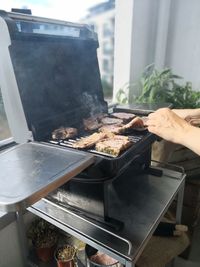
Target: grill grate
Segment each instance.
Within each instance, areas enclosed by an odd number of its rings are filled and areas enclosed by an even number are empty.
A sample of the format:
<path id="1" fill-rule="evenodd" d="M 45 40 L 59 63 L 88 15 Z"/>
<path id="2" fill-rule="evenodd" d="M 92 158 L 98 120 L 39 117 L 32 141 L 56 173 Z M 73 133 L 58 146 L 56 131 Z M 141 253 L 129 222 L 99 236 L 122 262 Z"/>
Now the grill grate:
<path id="1" fill-rule="evenodd" d="M 76 149 L 72 147 L 73 146 L 71 145 L 77 141 L 81 140 L 81 138 L 89 137 L 87 136 L 83 136 L 85 137 L 80 137 L 75 139 L 59 140 L 49 140 L 48 142 L 52 144 L 58 145 L 64 147 L 65 147 L 71 148 Z M 114 158 L 118 157 L 104 152 L 100 152 L 94 149 L 79 149 L 82 150 L 94 153 L 95 154 L 105 156 L 110 158 Z M 141 135 L 133 136 L 132 135 L 128 135 L 129 140 L 133 142 L 133 145 L 141 140 L 145 136 Z"/>

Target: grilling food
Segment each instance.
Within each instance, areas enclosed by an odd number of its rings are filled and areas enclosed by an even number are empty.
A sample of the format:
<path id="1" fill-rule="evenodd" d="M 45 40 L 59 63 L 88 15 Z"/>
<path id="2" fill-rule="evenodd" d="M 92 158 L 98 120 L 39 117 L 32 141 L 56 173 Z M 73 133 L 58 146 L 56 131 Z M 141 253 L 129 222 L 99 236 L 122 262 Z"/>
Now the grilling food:
<path id="1" fill-rule="evenodd" d="M 86 119 L 83 119 L 84 130 L 85 129 L 87 131 L 92 131 L 96 130 L 100 127 L 102 126 L 101 120 L 108 115 L 104 113 L 100 113 L 102 114 L 97 114 L 93 116 Z"/>
<path id="2" fill-rule="evenodd" d="M 119 125 L 118 124 L 110 125 L 105 125 L 99 128 L 99 131 L 102 132 L 108 133 L 109 132 L 116 134 L 121 134 L 127 131 L 128 130 L 132 129 L 137 130 L 145 130 L 144 125 L 143 119 L 138 117 L 135 117 L 128 123 L 124 125 L 123 124 Z"/>
<path id="3" fill-rule="evenodd" d="M 95 133 L 87 137 L 82 138 L 74 143 L 73 143 L 72 147 L 75 148 L 83 149 L 85 148 L 89 148 L 93 146 L 99 141 L 107 137 L 108 136 L 107 133 Z"/>
<path id="4" fill-rule="evenodd" d="M 100 114 L 95 114 L 95 115 L 86 119 L 83 119 L 84 130 L 85 129 L 87 131 L 94 131 L 98 129 L 102 126 L 101 120 L 107 116 L 107 114 L 103 113 L 98 113 Z"/>
<path id="5" fill-rule="evenodd" d="M 72 138 L 78 135 L 76 134 L 78 133 L 76 128 L 68 127 L 61 127 L 57 129 L 52 132 L 52 138 L 57 140 L 61 140 L 69 138 Z"/>
<path id="6" fill-rule="evenodd" d="M 135 116 L 136 118 L 136 115 L 131 113 L 128 113 L 120 112 L 118 113 L 112 113 L 112 116 L 119 119 L 123 120 L 125 122 L 130 120 L 134 118 Z"/>
<path id="7" fill-rule="evenodd" d="M 95 149 L 100 152 L 102 152 L 113 155 L 114 156 L 118 156 L 121 152 L 125 150 L 132 145 L 132 143 L 128 138 L 127 136 L 116 135 L 111 138 L 108 138 L 100 141 L 96 143 Z"/>
<path id="8" fill-rule="evenodd" d="M 112 124 L 114 125 L 110 124 L 112 125 L 105 125 L 99 128 L 99 132 L 107 133 L 109 132 L 115 134 L 119 134 L 122 130 L 122 126 L 124 125 Z"/>
<path id="9" fill-rule="evenodd" d="M 86 119 L 83 119 L 84 130 L 85 129 L 87 131 L 92 131 L 96 130 L 102 126 L 101 122 L 100 124 L 99 121 L 95 118 L 90 118 Z"/>
<path id="10" fill-rule="evenodd" d="M 123 120 L 121 119 L 114 118 L 108 117 L 103 118 L 101 119 L 101 123 L 104 125 L 117 124 L 122 124 L 123 122 Z"/>
<path id="11" fill-rule="evenodd" d="M 137 129 L 142 128 L 142 129 L 144 128 L 144 124 L 143 119 L 140 118 L 140 117 L 136 117 L 134 118 L 128 123 L 123 126 L 122 127 L 122 131 L 123 131 L 130 129 Z"/>

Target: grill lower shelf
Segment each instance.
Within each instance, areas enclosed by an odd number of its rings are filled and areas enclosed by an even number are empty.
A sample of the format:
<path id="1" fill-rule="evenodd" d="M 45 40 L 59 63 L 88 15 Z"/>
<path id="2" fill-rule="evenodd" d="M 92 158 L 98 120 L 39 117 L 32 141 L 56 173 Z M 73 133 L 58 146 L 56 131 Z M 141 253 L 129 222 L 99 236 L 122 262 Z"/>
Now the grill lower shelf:
<path id="1" fill-rule="evenodd" d="M 122 228 L 118 230 L 109 228 L 105 226 L 99 225 L 93 221 L 64 207 L 55 202 L 48 199 L 43 199 L 33 205 L 28 210 L 53 224 L 84 242 L 102 251 L 123 263 L 127 260 L 134 262 L 141 250 L 149 240 L 150 237 L 175 197 L 184 184 L 185 175 L 179 172 L 162 168 L 162 176 L 157 176 L 150 174 L 146 174 L 143 172 L 138 173 L 130 167 L 124 174 L 115 179 L 109 189 L 109 200 L 107 203 L 110 217 L 123 222 L 124 224 Z M 161 168 L 155 168 L 157 170 Z"/>

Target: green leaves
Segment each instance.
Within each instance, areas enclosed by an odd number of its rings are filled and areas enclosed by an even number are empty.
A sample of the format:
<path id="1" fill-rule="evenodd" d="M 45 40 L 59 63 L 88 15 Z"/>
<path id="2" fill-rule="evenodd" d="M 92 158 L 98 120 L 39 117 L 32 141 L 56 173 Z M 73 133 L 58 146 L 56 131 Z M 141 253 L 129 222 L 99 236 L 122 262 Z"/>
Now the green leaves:
<path id="1" fill-rule="evenodd" d="M 193 91 L 191 82 L 187 82 L 183 85 L 178 83 L 178 79 L 179 80 L 183 78 L 179 76 L 174 74 L 170 68 L 167 68 L 160 71 L 156 69 L 154 65 L 152 64 L 146 67 L 142 75 L 138 86 L 141 88 L 141 93 L 137 98 L 133 95 L 129 95 L 129 91 L 132 87 L 132 85 L 125 85 L 125 87 L 119 90 L 117 97 L 118 102 L 123 103 L 130 103 L 134 102 L 141 103 L 172 103 L 174 108 L 195 108 L 200 107 L 200 91 Z"/>
<path id="2" fill-rule="evenodd" d="M 174 105 L 174 107 L 179 108 L 195 108 L 200 107 L 200 92 L 198 91 L 193 91 L 192 88 L 192 84 L 189 82 L 187 82 L 184 86 L 176 85 L 176 87 L 171 95 L 170 94 L 169 101 L 172 102 Z"/>
<path id="3" fill-rule="evenodd" d="M 160 72 L 156 69 L 152 68 L 151 64 L 151 68 L 147 67 L 142 75 L 140 83 L 140 88 L 141 86 L 142 91 L 141 95 L 135 100 L 138 102 L 159 103 L 168 102 L 167 99 L 169 99 L 172 91 L 175 85 L 175 79 L 182 78 L 172 73 L 171 69 L 167 68 Z"/>

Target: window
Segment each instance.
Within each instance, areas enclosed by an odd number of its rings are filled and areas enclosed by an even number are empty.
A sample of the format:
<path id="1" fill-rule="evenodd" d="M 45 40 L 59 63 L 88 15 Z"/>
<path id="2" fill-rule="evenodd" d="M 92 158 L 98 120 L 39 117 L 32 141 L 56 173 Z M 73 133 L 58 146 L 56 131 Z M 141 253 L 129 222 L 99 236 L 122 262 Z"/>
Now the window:
<path id="1" fill-rule="evenodd" d="M 8 124 L 5 111 L 4 107 L 3 102 L 1 91 L 0 89 L 0 146 L 2 142 L 2 141 L 11 137 L 11 135 Z"/>

